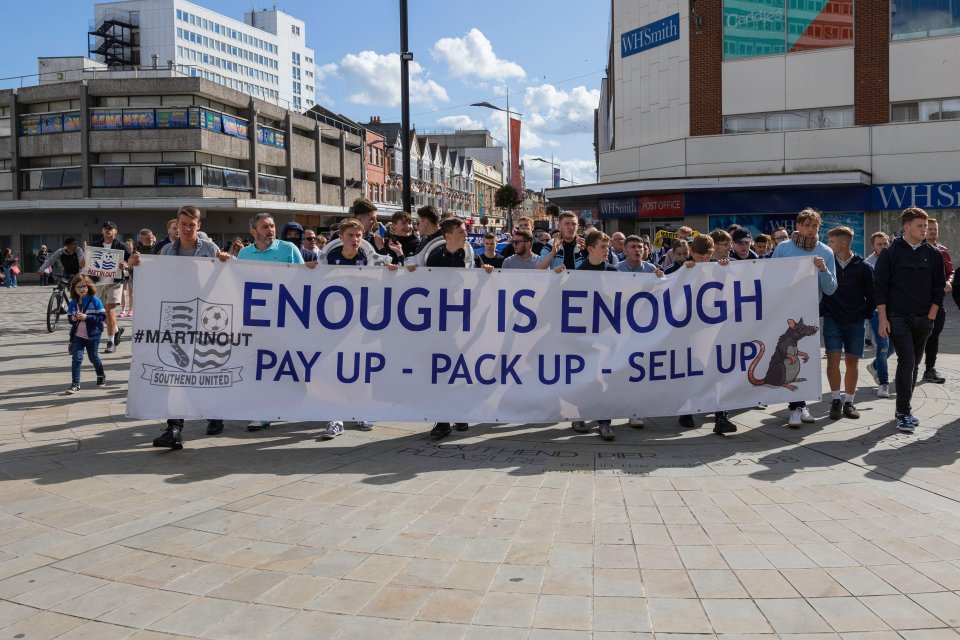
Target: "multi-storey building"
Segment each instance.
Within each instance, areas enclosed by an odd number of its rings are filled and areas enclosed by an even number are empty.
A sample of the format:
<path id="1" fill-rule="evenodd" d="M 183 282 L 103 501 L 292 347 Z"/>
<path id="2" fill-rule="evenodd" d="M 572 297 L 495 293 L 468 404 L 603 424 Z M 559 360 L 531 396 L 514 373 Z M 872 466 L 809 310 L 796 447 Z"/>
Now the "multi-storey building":
<path id="1" fill-rule="evenodd" d="M 346 214 L 349 204 L 361 194 L 363 163 L 361 130 L 339 122 L 330 123 L 287 110 L 201 78 L 168 77 L 105 79 L 42 85 L 0 92 L 0 247 L 13 247 L 23 254 L 25 273 L 30 271 L 40 243 L 55 249 L 67 235 L 92 243 L 98 240 L 103 220 L 116 220 L 125 239 L 146 226 L 162 237 L 166 222 L 184 204 L 196 204 L 204 211 L 203 229 L 218 243 L 247 233 L 247 221 L 253 212 L 273 212 L 279 223 L 295 217 L 310 226 L 323 226 Z"/>
<path id="2" fill-rule="evenodd" d="M 949 224 L 941 225 L 941 240 L 960 247 L 960 211 L 960 75 L 954 71 L 960 55 L 960 3 L 955 0 L 633 0 L 611 0 L 608 75 L 602 83 L 596 122 L 598 184 L 546 190 L 549 198 L 564 207 L 597 210 L 611 228 L 651 232 L 687 221 L 703 230 L 739 222 L 758 232 L 778 225 L 791 226 L 798 210 L 810 205 L 823 211 L 827 228 L 840 224 L 853 227 L 859 240 L 876 230 L 897 231 L 899 210 L 910 205 L 921 206 Z"/>
<path id="3" fill-rule="evenodd" d="M 504 212 L 494 207 L 492 192 L 481 198 L 476 166 L 483 165 L 485 186 L 502 186 L 505 149 L 495 143 L 488 131 L 454 131 L 438 130 L 411 131 L 411 188 L 413 209 L 429 204 L 444 212 L 451 212 L 464 220 L 471 231 L 478 228 L 499 229 L 504 226 Z M 402 197 L 403 152 L 401 131 L 399 123 L 383 123 L 375 116 L 364 126 L 383 135 L 386 148 L 387 170 L 384 210 L 395 210 L 400 206 Z M 485 164 L 480 157 L 496 160 L 496 167 Z M 481 215 L 488 220 L 485 226 L 480 221 Z"/>
<path id="4" fill-rule="evenodd" d="M 146 67 L 159 65 L 181 69 L 184 73 L 204 78 L 295 111 L 302 111 L 313 106 L 315 93 L 314 51 L 305 44 L 306 28 L 304 22 L 277 9 L 252 10 L 245 13 L 243 21 L 228 17 L 185 0 L 123 0 L 95 4 L 93 24 L 88 36 L 89 50 L 96 60 L 112 67 Z"/>

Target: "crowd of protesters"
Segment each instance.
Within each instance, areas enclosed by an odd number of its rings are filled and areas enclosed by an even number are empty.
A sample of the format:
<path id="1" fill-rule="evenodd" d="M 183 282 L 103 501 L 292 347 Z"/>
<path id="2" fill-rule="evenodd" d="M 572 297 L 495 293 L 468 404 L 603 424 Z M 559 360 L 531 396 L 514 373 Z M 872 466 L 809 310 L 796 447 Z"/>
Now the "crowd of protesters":
<path id="1" fill-rule="evenodd" d="M 820 240 L 821 216 L 812 208 L 799 212 L 793 232 L 781 227 L 755 235 L 741 225 L 702 233 L 683 225 L 662 244 L 642 235 L 608 234 L 590 227 L 583 229 L 576 213 L 555 211 L 558 227 L 551 232 L 534 229 L 534 219 L 521 216 L 504 250 L 497 252 L 498 236 L 489 232 L 476 250 L 468 244 L 465 223 L 457 217 L 443 216 L 431 205 L 419 208 L 415 217 L 406 211 L 394 212 L 388 225 L 378 222 L 376 206 L 361 198 L 351 208 L 352 217 L 340 223 L 329 237 L 294 222 L 285 223 L 278 234 L 272 215 L 260 212 L 250 220 L 250 238 L 234 237 L 223 251 L 201 231 L 201 216 L 198 208 L 185 205 L 167 225 L 165 238 L 159 241 L 149 229 L 140 230 L 136 243 L 119 243 L 115 223 L 104 223 L 104 246 L 123 250 L 126 277 L 121 281 L 97 281 L 78 275 L 84 263 L 82 251 L 72 237 L 42 262 L 41 273 L 53 266 L 71 278 L 71 311 L 72 393 L 79 391 L 79 372 L 84 352 L 97 370 L 97 385 L 106 384 L 97 352 L 102 331 L 107 334 L 106 354 L 114 351 L 122 333 L 114 316 L 132 316 L 132 282 L 141 255 L 189 256 L 294 263 L 313 268 L 319 265 L 381 265 L 389 269 L 427 267 L 498 269 L 537 269 L 648 273 L 660 279 L 707 261 L 726 265 L 733 261 L 809 257 L 817 270 L 820 325 L 827 363 L 827 378 L 831 393 L 829 419 L 859 419 L 856 401 L 859 365 L 868 344 L 875 344 L 874 356 L 866 368 L 875 381 L 877 397 L 892 396 L 888 358 L 898 355 L 892 387 L 896 394 L 895 423 L 900 432 L 911 433 L 919 424 L 910 403 L 922 360 L 926 364 L 921 380 L 938 384 L 945 381 L 935 368 L 940 335 L 944 324 L 944 295 L 951 292 L 954 271 L 949 251 L 938 242 L 938 224 L 919 207 L 902 211 L 900 235 L 892 238 L 880 231 L 868 238 L 869 256 L 854 254 L 855 231 L 843 226 L 828 230 L 826 244 Z M 154 446 L 182 449 L 184 420 L 172 417 Z M 789 404 L 788 427 L 797 428 L 817 420 L 802 401 Z M 714 413 L 714 433 L 725 435 L 738 431 L 726 410 Z M 438 439 L 468 427 L 467 423 L 438 423 L 430 433 Z M 331 440 L 345 431 L 342 419 L 326 422 L 320 437 Z M 606 441 L 616 438 L 612 420 L 597 420 L 596 429 Z M 206 428 L 209 436 L 223 432 L 223 420 L 210 419 Z M 572 422 L 573 431 L 587 434 L 595 429 L 586 420 Z M 695 415 L 677 417 L 684 428 L 697 428 Z M 247 426 L 252 432 L 270 425 L 257 420 Z M 644 419 L 632 417 L 627 424 L 643 429 Z M 373 430 L 374 423 L 362 420 L 360 430 Z"/>

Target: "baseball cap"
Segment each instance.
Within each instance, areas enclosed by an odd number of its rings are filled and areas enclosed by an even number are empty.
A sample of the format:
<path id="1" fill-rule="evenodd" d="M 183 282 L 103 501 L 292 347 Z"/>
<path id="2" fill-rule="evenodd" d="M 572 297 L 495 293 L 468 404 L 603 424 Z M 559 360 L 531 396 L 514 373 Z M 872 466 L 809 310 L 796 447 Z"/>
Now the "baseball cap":
<path id="1" fill-rule="evenodd" d="M 102 228 L 109 228 L 114 230 L 118 230 L 118 226 L 115 222 L 111 221 L 106 221 L 102 224 Z"/>
<path id="2" fill-rule="evenodd" d="M 735 243 L 746 241 L 753 241 L 750 233 L 746 228 L 741 228 L 736 230 L 732 234 L 732 241 Z"/>

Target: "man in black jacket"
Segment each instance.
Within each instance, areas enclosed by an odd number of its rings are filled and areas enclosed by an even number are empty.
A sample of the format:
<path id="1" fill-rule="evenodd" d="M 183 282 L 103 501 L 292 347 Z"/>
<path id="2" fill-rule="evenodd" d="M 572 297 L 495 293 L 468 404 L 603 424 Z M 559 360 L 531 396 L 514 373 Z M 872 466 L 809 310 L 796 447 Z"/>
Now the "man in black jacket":
<path id="1" fill-rule="evenodd" d="M 945 279 L 941 252 L 926 242 L 928 214 L 920 208 L 912 207 L 901 212 L 903 235 L 895 240 L 878 258 L 874 274 L 874 295 L 879 317 L 879 332 L 882 337 L 890 336 L 898 355 L 896 375 L 896 420 L 898 429 L 911 434 L 920 421 L 912 415 L 911 400 L 925 343 L 932 330 L 944 297 Z"/>
<path id="2" fill-rule="evenodd" d="M 828 234 L 828 243 L 834 254 L 838 284 L 836 291 L 832 294 L 823 296 L 820 305 L 820 314 L 823 318 L 823 336 L 827 357 L 827 376 L 831 390 L 832 398 L 829 416 L 835 420 L 843 416 L 857 420 L 860 416 L 854 404 L 859 362 L 863 355 L 865 334 L 864 321 L 872 317 L 874 307 L 872 270 L 862 257 L 851 252 L 851 245 L 854 234 L 850 228 L 841 226 L 830 230 Z M 840 355 L 844 355 L 845 371 L 841 393 Z"/>

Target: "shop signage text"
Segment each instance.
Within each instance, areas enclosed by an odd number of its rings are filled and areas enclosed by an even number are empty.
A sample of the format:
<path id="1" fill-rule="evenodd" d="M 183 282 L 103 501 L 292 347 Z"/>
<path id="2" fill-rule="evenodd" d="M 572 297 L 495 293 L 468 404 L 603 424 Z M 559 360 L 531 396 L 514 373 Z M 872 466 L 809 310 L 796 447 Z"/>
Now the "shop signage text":
<path id="1" fill-rule="evenodd" d="M 623 58 L 679 39 L 680 25 L 679 13 L 622 34 L 621 39 L 621 54 Z"/>
<path id="2" fill-rule="evenodd" d="M 599 214 L 601 219 L 616 218 L 634 218 L 638 217 L 638 200 L 635 198 L 622 198 L 618 199 L 607 199 L 598 201 Z"/>
<path id="3" fill-rule="evenodd" d="M 650 195 L 640 196 L 639 201 L 639 210 L 638 217 L 643 218 L 668 217 L 682 217 L 684 213 L 684 198 L 683 194 L 660 194 L 656 195 Z"/>
<path id="4" fill-rule="evenodd" d="M 940 183 L 921 183 L 877 185 L 873 188 L 872 199 L 872 209 L 877 211 L 888 210 L 900 210 L 913 206 L 932 209 L 949 208 L 960 208 L 960 182 L 944 182 Z"/>

